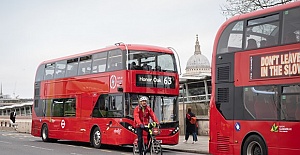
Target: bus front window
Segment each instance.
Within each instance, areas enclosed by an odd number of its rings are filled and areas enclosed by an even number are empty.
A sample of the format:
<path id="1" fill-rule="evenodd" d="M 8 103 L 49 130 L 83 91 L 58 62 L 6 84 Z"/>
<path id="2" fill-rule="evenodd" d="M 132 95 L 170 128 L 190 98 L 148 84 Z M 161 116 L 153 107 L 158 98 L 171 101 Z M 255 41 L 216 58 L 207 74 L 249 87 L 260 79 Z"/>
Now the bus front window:
<path id="1" fill-rule="evenodd" d="M 170 54 L 157 52 L 143 51 L 129 51 L 128 64 L 128 69 L 133 70 L 144 70 L 153 71 L 172 72 L 177 72 L 176 64 L 175 63 L 175 59 L 174 55 Z"/>
<path id="2" fill-rule="evenodd" d="M 125 107 L 128 107 L 125 113 L 128 113 L 128 115 L 126 116 L 133 117 L 133 114 L 135 107 L 139 105 L 138 99 L 142 96 L 147 96 L 149 99 L 148 104 L 154 112 L 156 116 L 161 123 L 164 123 L 178 121 L 178 117 L 177 115 L 178 111 L 178 106 L 177 97 L 175 96 L 170 96 L 172 97 L 166 96 L 155 95 L 135 94 L 130 94 L 126 95 L 126 101 L 128 104 L 129 105 Z"/>

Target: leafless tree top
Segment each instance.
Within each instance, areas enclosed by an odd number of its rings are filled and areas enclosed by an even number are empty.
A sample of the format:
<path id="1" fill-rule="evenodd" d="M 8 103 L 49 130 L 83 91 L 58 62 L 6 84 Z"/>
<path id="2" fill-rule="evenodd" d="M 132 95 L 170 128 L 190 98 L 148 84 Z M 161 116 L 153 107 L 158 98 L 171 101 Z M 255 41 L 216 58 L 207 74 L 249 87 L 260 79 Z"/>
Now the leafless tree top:
<path id="1" fill-rule="evenodd" d="M 226 4 L 222 5 L 221 8 L 222 14 L 228 18 L 236 15 L 248 13 L 253 11 L 263 9 L 274 6 L 284 4 L 295 1 L 298 1 L 296 0 L 226 0 Z"/>

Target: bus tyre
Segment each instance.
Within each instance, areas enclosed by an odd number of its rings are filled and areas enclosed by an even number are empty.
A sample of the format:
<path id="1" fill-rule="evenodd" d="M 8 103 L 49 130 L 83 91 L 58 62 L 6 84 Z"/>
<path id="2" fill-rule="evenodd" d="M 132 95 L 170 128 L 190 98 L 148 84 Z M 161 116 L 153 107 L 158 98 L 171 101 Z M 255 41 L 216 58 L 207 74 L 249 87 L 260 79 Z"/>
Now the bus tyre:
<path id="1" fill-rule="evenodd" d="M 101 146 L 101 133 L 98 127 L 96 127 L 93 131 L 91 138 L 91 142 L 93 147 L 98 148 L 102 147 Z"/>
<path id="2" fill-rule="evenodd" d="M 42 127 L 42 131 L 41 136 L 43 141 L 46 142 L 50 142 L 50 140 L 48 134 L 48 128 L 46 124 L 45 123 Z"/>
<path id="3" fill-rule="evenodd" d="M 267 155 L 267 149 L 266 145 L 264 141 L 260 136 L 256 135 L 251 135 L 251 136 L 247 138 L 243 146 L 243 150 L 242 148 L 243 153 L 241 154 L 246 155 Z"/>

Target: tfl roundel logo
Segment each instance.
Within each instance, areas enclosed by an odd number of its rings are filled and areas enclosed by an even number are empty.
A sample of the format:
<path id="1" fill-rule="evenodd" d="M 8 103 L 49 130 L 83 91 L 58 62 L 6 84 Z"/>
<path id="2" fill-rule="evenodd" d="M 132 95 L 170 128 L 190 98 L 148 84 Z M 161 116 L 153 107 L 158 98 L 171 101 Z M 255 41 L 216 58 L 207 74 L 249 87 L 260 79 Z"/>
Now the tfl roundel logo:
<path id="1" fill-rule="evenodd" d="M 110 88 L 114 89 L 116 86 L 116 76 L 114 75 L 113 74 L 110 78 Z"/>
<path id="2" fill-rule="evenodd" d="M 240 131 L 241 130 L 241 126 L 239 122 L 236 122 L 235 125 L 235 129 L 236 131 Z"/>

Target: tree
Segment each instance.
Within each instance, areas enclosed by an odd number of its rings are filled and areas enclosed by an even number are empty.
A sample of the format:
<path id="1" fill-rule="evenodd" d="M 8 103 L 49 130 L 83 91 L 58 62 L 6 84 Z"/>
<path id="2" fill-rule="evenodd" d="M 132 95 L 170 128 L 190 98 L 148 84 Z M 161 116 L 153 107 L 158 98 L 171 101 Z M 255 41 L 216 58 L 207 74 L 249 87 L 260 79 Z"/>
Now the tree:
<path id="1" fill-rule="evenodd" d="M 236 15 L 248 13 L 253 11 L 263 9 L 274 6 L 279 5 L 285 4 L 291 2 L 296 1 L 298 0 L 226 0 L 226 5 L 225 3 L 222 7 L 221 5 L 221 10 L 223 15 L 228 18 Z"/>

